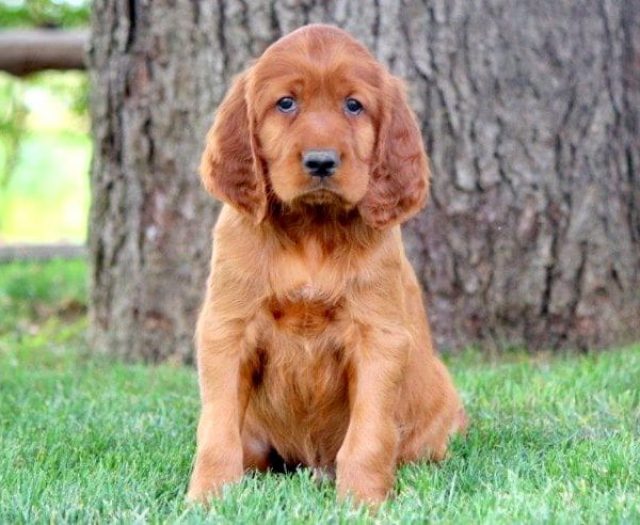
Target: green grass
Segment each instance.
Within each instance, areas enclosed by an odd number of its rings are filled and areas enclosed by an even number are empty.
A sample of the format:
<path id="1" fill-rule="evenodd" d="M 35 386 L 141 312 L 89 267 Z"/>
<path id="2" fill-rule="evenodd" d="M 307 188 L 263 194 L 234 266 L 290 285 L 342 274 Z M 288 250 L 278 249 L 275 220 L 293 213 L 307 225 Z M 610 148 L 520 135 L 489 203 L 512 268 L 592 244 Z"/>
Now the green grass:
<path id="1" fill-rule="evenodd" d="M 367 522 L 373 519 L 385 523 L 635 523 L 640 523 L 640 345 L 592 355 L 532 356 L 513 354 L 492 361 L 473 352 L 449 359 L 449 365 L 463 395 L 472 421 L 467 438 L 453 441 L 450 459 L 440 466 L 416 465 L 399 470 L 396 497 L 371 518 L 364 510 L 336 504 L 333 484 L 316 487 L 305 470 L 289 475 L 252 475 L 233 488 L 207 512 L 185 506 L 183 498 L 191 466 L 198 406 L 196 377 L 193 369 L 171 366 L 149 366 L 115 363 L 91 356 L 84 340 L 83 308 L 64 309 L 69 302 L 84 304 L 84 265 L 78 262 L 40 265 L 0 265 L 0 523 L 78 522 L 167 523 L 324 523 Z"/>
<path id="2" fill-rule="evenodd" d="M 50 347 L 47 342 L 54 343 L 70 331 L 74 333 L 84 329 L 87 291 L 86 286 L 86 265 L 83 260 L 53 261 L 46 263 L 10 263 L 0 264 L 0 350 L 18 352 L 34 347 L 42 346 L 36 357 L 49 353 Z M 79 328 L 74 331 L 73 326 Z"/>

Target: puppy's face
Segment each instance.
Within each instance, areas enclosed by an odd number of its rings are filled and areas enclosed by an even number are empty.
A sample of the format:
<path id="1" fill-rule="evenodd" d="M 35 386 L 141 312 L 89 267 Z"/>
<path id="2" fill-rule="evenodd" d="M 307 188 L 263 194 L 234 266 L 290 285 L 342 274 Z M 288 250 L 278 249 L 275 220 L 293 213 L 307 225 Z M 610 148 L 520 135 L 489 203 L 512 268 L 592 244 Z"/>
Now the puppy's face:
<path id="1" fill-rule="evenodd" d="M 204 185 L 212 194 L 252 217 L 257 225 L 269 217 L 269 202 L 275 199 L 291 206 L 302 203 L 350 209 L 356 208 L 364 221 L 374 228 L 381 228 L 402 222 L 419 210 L 425 201 L 428 191 L 428 166 L 418 126 L 406 100 L 401 83 L 384 69 L 363 46 L 342 30 L 330 26 L 312 25 L 297 30 L 270 46 L 254 65 L 238 78 L 219 107 L 215 122 L 209 133 L 200 171 Z"/>
<path id="2" fill-rule="evenodd" d="M 318 39 L 309 38 L 291 41 L 283 40 L 268 50 L 255 65 L 248 88 L 253 105 L 251 109 L 254 119 L 258 155 L 262 158 L 273 190 L 278 199 L 286 203 L 320 203 L 351 208 L 361 201 L 367 191 L 375 151 L 380 120 L 383 71 L 359 45 L 349 40 L 333 43 Z"/>

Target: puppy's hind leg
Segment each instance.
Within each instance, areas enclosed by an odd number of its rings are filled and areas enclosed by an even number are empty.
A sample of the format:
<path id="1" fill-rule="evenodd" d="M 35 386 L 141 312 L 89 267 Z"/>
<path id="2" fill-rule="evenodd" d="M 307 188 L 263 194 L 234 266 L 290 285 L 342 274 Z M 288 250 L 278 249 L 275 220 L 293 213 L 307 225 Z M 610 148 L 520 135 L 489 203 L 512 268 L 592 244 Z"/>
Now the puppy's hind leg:
<path id="1" fill-rule="evenodd" d="M 420 392 L 420 396 L 414 396 L 407 406 L 407 411 L 403 418 L 404 435 L 400 445 L 399 463 L 405 463 L 422 460 L 440 462 L 446 458 L 449 439 L 453 434 L 466 432 L 468 421 L 465 411 L 449 375 L 443 363 L 435 357 L 430 365 L 431 369 L 425 385 L 418 389 L 414 388 L 412 392 Z M 404 399 L 413 397 L 409 395 Z"/>

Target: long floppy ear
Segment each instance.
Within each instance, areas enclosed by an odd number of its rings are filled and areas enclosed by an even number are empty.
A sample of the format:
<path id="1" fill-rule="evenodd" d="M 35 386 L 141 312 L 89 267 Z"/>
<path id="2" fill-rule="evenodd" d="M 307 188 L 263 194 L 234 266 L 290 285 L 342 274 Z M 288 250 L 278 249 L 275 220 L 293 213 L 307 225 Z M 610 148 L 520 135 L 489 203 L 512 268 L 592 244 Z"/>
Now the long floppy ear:
<path id="1" fill-rule="evenodd" d="M 255 154 L 247 106 L 246 96 L 247 72 L 235 80 L 219 107 L 212 127 L 207 136 L 206 147 L 201 159 L 200 170 L 201 179 L 207 191 L 219 199 L 252 216 L 257 224 L 263 220 L 266 212 L 266 201 L 265 182 L 260 163 Z"/>
<path id="2" fill-rule="evenodd" d="M 359 210 L 365 222 L 377 229 L 402 223 L 420 210 L 424 204 L 428 195 L 430 171 L 419 128 L 415 117 L 407 102 L 402 84 L 392 76 L 389 80 L 388 94 L 383 105 L 383 115 L 378 133 L 377 150 L 377 160 L 373 166 L 368 191 L 359 205 Z"/>

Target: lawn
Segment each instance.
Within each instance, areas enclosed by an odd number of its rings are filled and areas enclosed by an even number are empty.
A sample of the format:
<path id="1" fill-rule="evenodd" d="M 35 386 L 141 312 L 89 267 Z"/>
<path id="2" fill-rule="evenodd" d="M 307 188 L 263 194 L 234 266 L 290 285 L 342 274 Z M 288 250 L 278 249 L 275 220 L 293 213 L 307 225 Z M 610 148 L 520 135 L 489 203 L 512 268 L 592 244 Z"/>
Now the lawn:
<path id="1" fill-rule="evenodd" d="M 288 475 L 252 475 L 228 491 L 224 499 L 214 502 L 209 512 L 185 506 L 183 499 L 191 465 L 198 408 L 196 374 L 187 367 L 131 365 L 92 356 L 85 341 L 85 266 L 83 261 L 0 265 L 0 523 L 85 522 L 343 523 L 347 522 L 444 523 L 640 523 L 640 345 L 590 355 L 536 356 L 514 353 L 490 359 L 471 351 L 447 360 L 467 405 L 472 422 L 467 438 L 453 441 L 450 459 L 440 466 L 416 465 L 399 470 L 396 497 L 371 518 L 364 510 L 336 504 L 333 485 L 316 486 L 304 470 Z"/>

